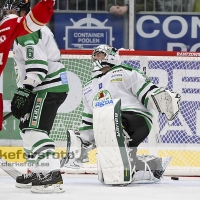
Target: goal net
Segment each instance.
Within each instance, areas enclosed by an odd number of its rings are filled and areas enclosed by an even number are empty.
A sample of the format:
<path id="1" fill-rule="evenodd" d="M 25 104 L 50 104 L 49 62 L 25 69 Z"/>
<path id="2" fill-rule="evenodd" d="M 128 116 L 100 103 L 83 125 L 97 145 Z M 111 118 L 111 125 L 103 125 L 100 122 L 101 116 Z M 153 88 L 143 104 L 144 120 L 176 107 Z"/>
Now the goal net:
<path id="1" fill-rule="evenodd" d="M 165 175 L 175 175 L 196 176 L 200 176 L 200 53 L 180 52 L 147 51 L 121 50 L 119 51 L 121 62 L 141 70 L 147 74 L 151 79 L 157 85 L 178 93 L 181 95 L 180 112 L 176 118 L 171 122 L 169 123 L 164 115 L 159 115 L 155 116 L 153 129 L 148 138 L 138 147 L 138 154 L 153 154 L 160 157 L 173 156 L 172 160 L 165 173 Z M 58 146 L 62 146 L 66 140 L 66 130 L 68 129 L 77 130 L 81 122 L 81 114 L 83 109 L 82 98 L 82 87 L 91 77 L 91 72 L 92 68 L 91 61 L 92 50 L 62 50 L 62 62 L 67 68 L 70 90 L 67 100 L 64 103 L 60 108 L 54 124 L 51 136 L 56 142 Z M 89 153 L 89 163 L 84 164 L 84 168 L 79 171 L 88 173 L 96 171 L 96 150 L 94 150 Z"/>

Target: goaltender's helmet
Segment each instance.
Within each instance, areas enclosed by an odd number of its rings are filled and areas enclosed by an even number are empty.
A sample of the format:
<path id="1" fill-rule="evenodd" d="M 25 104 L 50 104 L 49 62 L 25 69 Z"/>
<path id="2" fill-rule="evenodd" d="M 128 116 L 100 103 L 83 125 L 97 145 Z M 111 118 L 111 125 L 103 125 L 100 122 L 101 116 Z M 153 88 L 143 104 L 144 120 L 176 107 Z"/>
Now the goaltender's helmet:
<path id="1" fill-rule="evenodd" d="M 99 45 L 99 46 L 95 48 L 92 54 L 92 61 L 95 68 L 93 71 L 96 70 L 98 70 L 104 67 L 109 66 L 114 67 L 112 66 L 119 65 L 120 63 L 118 52 L 118 49 L 115 48 L 110 45 Z M 94 57 L 98 54 L 96 53 L 101 53 L 105 56 L 102 57 L 102 60 L 97 59 Z"/>
<path id="2" fill-rule="evenodd" d="M 21 10 L 25 10 L 27 14 L 30 10 L 30 0 L 7 0 L 4 5 L 4 8 L 2 9 L 7 10 L 13 10 L 19 14 Z"/>

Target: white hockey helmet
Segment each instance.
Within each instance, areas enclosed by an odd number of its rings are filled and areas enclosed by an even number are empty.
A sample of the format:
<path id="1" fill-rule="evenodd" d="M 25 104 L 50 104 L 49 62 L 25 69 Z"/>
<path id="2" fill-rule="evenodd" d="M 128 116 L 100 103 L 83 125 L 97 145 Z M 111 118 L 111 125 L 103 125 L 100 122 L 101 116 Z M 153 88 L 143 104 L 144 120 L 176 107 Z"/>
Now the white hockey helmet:
<path id="1" fill-rule="evenodd" d="M 94 67 L 94 69 L 95 67 L 97 71 L 98 70 L 102 68 L 108 66 L 112 66 L 110 67 L 117 65 L 119 65 L 120 64 L 118 52 L 118 49 L 115 48 L 110 45 L 100 45 L 98 46 L 97 46 L 94 50 L 92 54 L 92 60 Z M 95 57 L 97 53 L 101 53 L 106 56 L 101 60 L 95 58 Z"/>

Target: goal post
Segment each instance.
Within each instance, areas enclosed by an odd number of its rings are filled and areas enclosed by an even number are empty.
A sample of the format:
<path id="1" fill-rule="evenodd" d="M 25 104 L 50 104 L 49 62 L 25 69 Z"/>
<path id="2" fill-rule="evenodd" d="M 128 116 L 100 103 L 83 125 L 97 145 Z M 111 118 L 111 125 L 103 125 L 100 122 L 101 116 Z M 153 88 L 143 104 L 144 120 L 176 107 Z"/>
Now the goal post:
<path id="1" fill-rule="evenodd" d="M 157 85 L 178 93 L 181 95 L 180 108 L 180 112 L 176 118 L 171 122 L 169 123 L 164 115 L 156 115 L 154 121 L 154 125 L 149 137 L 138 147 L 138 154 L 153 154 L 161 157 L 168 156 L 173 156 L 172 160 L 165 173 L 167 175 L 200 176 L 200 53 L 188 52 L 147 51 L 119 50 L 120 59 L 122 63 L 125 63 L 146 73 L 151 79 Z M 67 99 L 60 108 L 58 113 L 50 136 L 59 144 L 66 139 L 66 130 L 69 129 L 77 130 L 81 122 L 81 114 L 83 109 L 82 98 L 82 87 L 91 77 L 91 72 L 92 68 L 91 59 L 92 50 L 61 50 L 62 57 L 61 61 L 67 69 L 70 91 Z M 89 155 L 90 160 L 87 166 L 96 166 L 96 150 L 93 150 Z"/>

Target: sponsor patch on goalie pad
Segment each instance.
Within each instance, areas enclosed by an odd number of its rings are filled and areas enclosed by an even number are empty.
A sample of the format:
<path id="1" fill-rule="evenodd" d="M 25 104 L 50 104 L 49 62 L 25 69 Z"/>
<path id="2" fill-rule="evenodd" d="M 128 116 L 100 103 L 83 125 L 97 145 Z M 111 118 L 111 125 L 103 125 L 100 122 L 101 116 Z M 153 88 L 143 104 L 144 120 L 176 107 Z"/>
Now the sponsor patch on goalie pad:
<path id="1" fill-rule="evenodd" d="M 171 121 L 178 115 L 179 111 L 179 103 L 181 98 L 179 94 L 178 93 L 174 93 L 167 90 L 164 90 L 152 95 L 151 96 L 150 101 L 151 101 L 153 105 L 155 110 L 157 110 L 162 113 L 165 114 L 168 120 Z"/>
<path id="2" fill-rule="evenodd" d="M 121 100 L 113 100 L 113 104 L 106 105 L 101 107 L 94 108 L 93 113 L 93 123 L 94 135 L 97 148 L 98 156 L 98 162 L 101 166 L 102 173 L 105 184 L 110 184 L 114 185 L 125 184 L 129 183 L 132 181 L 130 160 L 129 156 L 127 152 L 127 148 L 123 132 L 121 121 Z"/>

